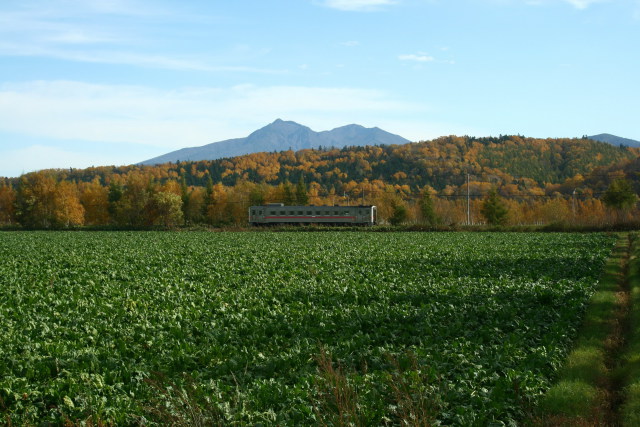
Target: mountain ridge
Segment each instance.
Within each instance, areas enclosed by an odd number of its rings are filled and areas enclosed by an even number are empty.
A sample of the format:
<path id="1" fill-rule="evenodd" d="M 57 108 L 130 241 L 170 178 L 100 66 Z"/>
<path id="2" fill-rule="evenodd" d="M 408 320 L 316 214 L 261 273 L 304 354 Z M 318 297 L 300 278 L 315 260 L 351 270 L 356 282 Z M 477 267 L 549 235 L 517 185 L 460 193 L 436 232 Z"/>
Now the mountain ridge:
<path id="1" fill-rule="evenodd" d="M 290 149 L 296 151 L 323 146 L 342 148 L 348 146 L 405 144 L 410 141 L 398 135 L 387 132 L 377 127 L 367 128 L 357 124 L 351 124 L 339 127 L 326 131 L 316 132 L 308 127 L 295 122 L 276 119 L 275 121 L 253 132 L 244 138 L 235 138 L 212 143 L 197 147 L 190 147 L 177 150 L 140 162 L 139 165 L 156 165 L 170 162 L 185 161 L 214 160 L 222 158 L 233 157 L 260 152 L 286 151 Z"/>
<path id="2" fill-rule="evenodd" d="M 602 133 L 597 135 L 589 136 L 587 138 L 598 141 L 608 143 L 612 145 L 621 145 L 631 147 L 640 148 L 640 141 L 635 140 L 621 137 L 614 135 L 606 133 Z"/>

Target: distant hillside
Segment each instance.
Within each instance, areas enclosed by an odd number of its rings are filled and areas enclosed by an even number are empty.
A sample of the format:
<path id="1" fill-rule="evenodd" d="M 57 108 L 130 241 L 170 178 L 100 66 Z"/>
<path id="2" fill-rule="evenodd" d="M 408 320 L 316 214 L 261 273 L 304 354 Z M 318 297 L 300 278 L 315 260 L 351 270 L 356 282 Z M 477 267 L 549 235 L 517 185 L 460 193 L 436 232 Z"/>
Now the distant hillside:
<path id="1" fill-rule="evenodd" d="M 616 136 L 611 134 L 604 133 L 599 135 L 588 136 L 588 138 L 594 140 L 607 143 L 618 146 L 621 145 L 631 147 L 636 147 L 636 148 L 640 147 L 640 141 L 630 139 Z"/>
<path id="2" fill-rule="evenodd" d="M 484 138 L 448 136 L 428 141 L 394 145 L 314 149 L 261 152 L 230 158 L 200 161 L 183 161 L 152 166 L 137 165 L 117 167 L 100 167 L 81 170 L 58 170 L 59 178 L 79 182 L 89 182 L 97 178 L 105 185 L 113 180 L 124 181 L 132 173 L 151 174 L 158 183 L 176 179 L 187 186 L 205 187 L 209 181 L 231 187 L 248 183 L 278 185 L 287 182 L 296 183 L 302 178 L 306 183 L 316 185 L 321 193 L 330 191 L 345 192 L 354 182 L 377 181 L 409 188 L 415 191 L 427 185 L 438 191 L 449 192 L 455 187 L 463 186 L 468 172 L 472 180 L 499 186 L 511 186 L 509 190 L 535 194 L 543 194 L 577 176 L 586 176 L 594 173 L 602 175 L 606 167 L 618 170 L 639 157 L 640 149 L 623 147 L 584 138 L 542 139 L 506 136 Z"/>
<path id="3" fill-rule="evenodd" d="M 449 136 L 414 143 L 279 151 L 267 151 L 214 160 L 186 161 L 149 166 L 143 165 L 46 170 L 7 180 L 0 179 L 0 223 L 44 227 L 74 224 L 131 226 L 138 227 L 169 224 L 169 214 L 175 223 L 224 225 L 246 223 L 248 206 L 270 203 L 328 205 L 358 203 L 377 205 L 380 219 L 389 220 L 399 206 L 406 206 L 410 221 L 422 220 L 419 202 L 425 193 L 435 194 L 434 201 L 444 224 L 461 224 L 468 220 L 462 202 L 469 196 L 473 201 L 476 221 L 480 216 L 478 202 L 494 188 L 509 201 L 513 224 L 539 224 L 558 221 L 605 225 L 610 219 L 601 197 L 615 178 L 622 177 L 630 180 L 635 192 L 640 193 L 640 149 L 614 145 L 585 138 L 541 139 L 506 135 L 485 138 Z M 303 126 L 283 123 L 277 123 L 307 133 Z"/>
<path id="4" fill-rule="evenodd" d="M 186 148 L 175 151 L 141 162 L 144 165 L 156 165 L 170 162 L 187 161 L 212 160 L 260 152 L 277 152 L 291 149 L 295 151 L 312 148 L 325 147 L 335 147 L 375 145 L 403 144 L 409 141 L 401 137 L 377 128 L 367 128 L 354 124 L 341 127 L 328 131 L 316 132 L 307 127 L 294 122 L 277 119 L 272 123 L 252 133 L 248 137 L 232 139 L 213 143 L 199 147 Z"/>

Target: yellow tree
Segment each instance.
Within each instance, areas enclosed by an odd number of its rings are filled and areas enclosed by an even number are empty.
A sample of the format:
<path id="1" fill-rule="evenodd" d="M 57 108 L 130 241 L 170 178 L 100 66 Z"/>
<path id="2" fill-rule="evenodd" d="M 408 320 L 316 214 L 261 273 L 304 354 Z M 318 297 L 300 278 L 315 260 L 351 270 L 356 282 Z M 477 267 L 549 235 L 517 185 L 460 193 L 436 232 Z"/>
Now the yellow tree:
<path id="1" fill-rule="evenodd" d="M 576 214 L 576 218 L 579 218 L 581 223 L 589 225 L 602 225 L 606 223 L 607 219 L 607 212 L 606 207 L 601 200 L 594 198 L 590 198 L 583 201 L 577 201 Z"/>
<path id="2" fill-rule="evenodd" d="M 16 196 L 15 192 L 12 187 L 8 185 L 3 181 L 0 187 L 0 224 L 13 224 L 15 221 L 15 206 Z"/>
<path id="3" fill-rule="evenodd" d="M 228 213 L 228 198 L 227 191 L 222 183 L 218 183 L 213 186 L 208 204 L 207 215 L 210 224 L 221 224 L 230 222 L 231 219 Z"/>
<path id="4" fill-rule="evenodd" d="M 172 192 L 161 191 L 153 195 L 151 202 L 154 213 L 154 225 L 161 225 L 165 227 L 170 228 L 183 224 L 182 200 L 181 196 Z"/>
<path id="5" fill-rule="evenodd" d="M 23 226 L 33 228 L 49 228 L 53 226 L 55 222 L 55 217 L 54 212 L 55 208 L 54 201 L 56 186 L 56 182 L 51 174 L 42 171 L 29 174 L 22 177 L 18 188 L 17 197 L 17 213 L 18 220 Z"/>
<path id="6" fill-rule="evenodd" d="M 18 214 L 20 223 L 27 227 L 44 228 L 76 226 L 84 224 L 84 209 L 80 203 L 76 183 L 65 181 L 56 182 L 53 176 L 47 172 L 37 172 L 23 177 L 21 181 L 17 197 Z"/>
<path id="7" fill-rule="evenodd" d="M 66 228 L 72 226 L 84 225 L 84 217 L 85 211 L 80 201 L 77 187 L 74 182 L 65 181 L 61 181 L 56 184 L 54 196 L 54 225 L 57 227 L 62 227 Z"/>
<path id="8" fill-rule="evenodd" d="M 228 220 L 236 224 L 242 224 L 247 222 L 248 218 L 248 210 L 249 206 L 263 204 L 264 202 L 264 196 L 263 189 L 257 185 L 248 181 L 240 180 L 233 188 L 227 188 L 227 205 L 224 210 L 224 213 Z"/>
<path id="9" fill-rule="evenodd" d="M 377 207 L 379 220 L 390 222 L 399 223 L 404 222 L 407 218 L 408 213 L 405 202 L 399 195 L 394 187 L 389 185 L 382 190 L 376 193 L 374 203 Z"/>
<path id="10" fill-rule="evenodd" d="M 545 202 L 544 204 L 536 206 L 540 220 L 544 223 L 565 222 L 570 220 L 572 216 L 571 211 L 569 207 L 569 203 L 565 200 L 559 197 L 556 197 Z"/>
<path id="11" fill-rule="evenodd" d="M 128 174 L 124 190 L 121 197 L 116 203 L 116 220 L 120 225 L 139 226 L 149 225 L 153 223 L 153 216 L 150 207 L 150 203 L 154 190 L 151 182 L 151 178 L 135 171 Z"/>
<path id="12" fill-rule="evenodd" d="M 85 219 L 84 221 L 86 225 L 104 225 L 108 224 L 110 220 L 109 209 L 109 188 L 101 185 L 99 178 L 97 177 L 90 183 L 86 183 L 80 187 L 80 200 L 85 211 Z"/>
<path id="13" fill-rule="evenodd" d="M 175 194 L 179 196 L 182 196 L 183 191 L 181 187 L 181 184 L 175 180 L 167 180 L 162 186 L 160 190 L 162 192 L 171 193 Z"/>
<path id="14" fill-rule="evenodd" d="M 187 224 L 195 224 L 204 222 L 204 217 L 203 213 L 205 204 L 206 190 L 201 187 L 194 187 L 189 192 L 183 209 L 184 211 L 184 216 Z"/>

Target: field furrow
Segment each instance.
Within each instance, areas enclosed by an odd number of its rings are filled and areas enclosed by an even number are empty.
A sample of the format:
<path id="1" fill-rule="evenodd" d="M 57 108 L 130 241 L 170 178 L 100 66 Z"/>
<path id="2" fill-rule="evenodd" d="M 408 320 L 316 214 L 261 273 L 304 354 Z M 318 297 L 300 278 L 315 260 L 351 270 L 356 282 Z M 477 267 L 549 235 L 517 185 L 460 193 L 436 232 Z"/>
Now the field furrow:
<path id="1" fill-rule="evenodd" d="M 573 342 L 587 303 L 594 290 L 616 237 L 604 234 L 468 233 L 307 233 L 17 232 L 0 234 L 0 415 L 14 425 L 89 421 L 128 424 L 162 424 L 203 420 L 210 424 L 335 425 L 338 419 L 362 425 L 399 424 L 412 415 L 429 423 L 462 425 L 517 422 L 527 416 L 551 383 Z"/>

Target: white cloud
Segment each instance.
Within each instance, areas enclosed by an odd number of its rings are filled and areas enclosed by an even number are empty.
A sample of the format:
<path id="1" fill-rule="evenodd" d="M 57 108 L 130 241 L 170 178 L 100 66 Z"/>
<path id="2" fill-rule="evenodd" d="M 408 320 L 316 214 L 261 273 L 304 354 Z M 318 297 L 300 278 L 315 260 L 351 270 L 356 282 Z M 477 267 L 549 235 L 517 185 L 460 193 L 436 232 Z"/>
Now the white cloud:
<path id="1" fill-rule="evenodd" d="M 46 40 L 53 43 L 70 44 L 77 45 L 75 44 L 89 45 L 87 44 L 110 43 L 118 40 L 113 37 L 95 34 L 91 34 L 86 31 L 78 29 L 69 29 L 67 30 L 63 30 L 56 34 L 47 37 Z"/>
<path id="2" fill-rule="evenodd" d="M 574 6 L 575 8 L 580 9 L 582 10 L 587 8 L 592 4 L 603 2 L 605 0 L 563 0 L 570 4 Z"/>
<path id="3" fill-rule="evenodd" d="M 382 7 L 392 5 L 398 3 L 394 0 L 325 0 L 323 4 L 328 7 L 340 10 L 347 11 L 371 11 L 378 10 Z"/>
<path id="4" fill-rule="evenodd" d="M 372 123 L 384 118 L 394 118 L 421 111 L 420 106 L 395 100 L 385 92 L 365 89 L 288 86 L 265 86 L 244 85 L 224 88 L 206 87 L 163 90 L 137 86 L 99 85 L 68 81 L 42 81 L 0 86 L 0 131 L 16 134 L 67 140 L 131 143 L 173 149 L 189 146 L 197 146 L 223 139 L 241 137 L 279 117 L 295 120 L 311 126 L 350 122 Z"/>
<path id="5" fill-rule="evenodd" d="M 162 32 L 154 29 L 154 25 L 146 25 L 144 19 L 148 18 L 157 26 L 157 18 L 170 20 L 170 22 L 189 20 L 194 18 L 181 17 L 177 18 L 172 14 L 156 10 L 135 9 L 132 2 L 109 0 L 95 0 L 85 1 L 69 0 L 62 5 L 58 2 L 37 2 L 20 10 L 4 11 L 0 5 L 0 55 L 15 56 L 52 58 L 78 62 L 130 65 L 147 68 L 220 72 L 243 72 L 278 73 L 283 71 L 263 69 L 257 67 L 237 66 L 220 59 L 210 60 L 212 54 L 194 53 L 190 55 L 179 53 L 152 53 L 144 48 L 158 43 L 164 36 Z M 106 15 L 120 15 L 133 16 L 140 22 L 136 25 L 127 24 L 129 20 L 109 19 L 101 19 Z M 244 58 L 254 53 L 245 47 L 245 51 L 235 55 L 234 60 L 239 56 Z M 269 51 L 263 49 L 257 54 L 266 55 Z M 40 5 L 43 9 L 38 9 L 34 5 Z M 155 51 L 162 51 L 156 47 Z"/>
<path id="6" fill-rule="evenodd" d="M 106 50 L 96 51 L 72 50 L 13 44 L 0 42 L 0 54 L 16 56 L 32 56 L 53 58 L 79 62 L 109 64 L 131 65 L 137 67 L 163 69 L 195 71 L 260 73 L 269 74 L 282 74 L 288 71 L 281 70 L 242 66 L 228 65 L 219 65 L 206 62 L 199 59 L 174 57 L 170 56 Z"/>
<path id="7" fill-rule="evenodd" d="M 24 173 L 45 169 L 74 167 L 79 168 L 85 168 L 93 165 L 116 164 L 123 164 L 128 162 L 113 155 L 109 158 L 105 158 L 104 153 L 99 159 L 89 153 L 66 150 L 53 146 L 37 144 L 13 150 L 2 150 L 0 158 L 0 175 L 13 176 L 18 176 Z"/>
<path id="8" fill-rule="evenodd" d="M 431 62 L 435 60 L 435 58 L 426 54 L 422 53 L 418 53 L 420 54 L 409 54 L 399 55 L 397 59 L 405 61 L 426 62 Z"/>
<path id="9" fill-rule="evenodd" d="M 29 8 L 25 8 L 8 11 L 0 11 L 0 34 L 3 34 L 3 39 L 30 42 L 72 44 L 79 43 L 124 43 L 131 42 L 131 38 L 126 29 L 121 25 L 114 25 L 110 19 L 106 24 L 102 18 L 107 13 L 97 7 L 92 7 L 90 2 L 78 2 L 71 7 L 67 7 L 51 2 L 38 5 L 31 4 Z M 120 10 L 120 14 L 126 14 L 124 10 Z"/>
<path id="10" fill-rule="evenodd" d="M 527 5 L 536 6 L 542 6 L 546 4 L 555 3 L 561 2 L 569 4 L 575 8 L 580 10 L 584 10 L 593 4 L 601 3 L 611 1 L 609 0 L 523 0 Z"/>

